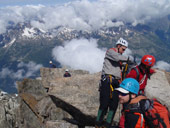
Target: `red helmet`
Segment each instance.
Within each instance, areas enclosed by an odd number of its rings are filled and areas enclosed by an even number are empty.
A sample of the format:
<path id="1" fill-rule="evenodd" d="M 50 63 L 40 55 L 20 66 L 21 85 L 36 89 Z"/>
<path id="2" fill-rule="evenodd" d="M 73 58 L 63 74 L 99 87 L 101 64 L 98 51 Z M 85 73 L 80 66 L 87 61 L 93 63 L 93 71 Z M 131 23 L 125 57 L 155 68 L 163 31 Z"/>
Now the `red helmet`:
<path id="1" fill-rule="evenodd" d="M 141 63 L 143 63 L 145 65 L 149 66 L 153 66 L 155 63 L 155 57 L 151 55 L 144 55 L 142 58 Z"/>

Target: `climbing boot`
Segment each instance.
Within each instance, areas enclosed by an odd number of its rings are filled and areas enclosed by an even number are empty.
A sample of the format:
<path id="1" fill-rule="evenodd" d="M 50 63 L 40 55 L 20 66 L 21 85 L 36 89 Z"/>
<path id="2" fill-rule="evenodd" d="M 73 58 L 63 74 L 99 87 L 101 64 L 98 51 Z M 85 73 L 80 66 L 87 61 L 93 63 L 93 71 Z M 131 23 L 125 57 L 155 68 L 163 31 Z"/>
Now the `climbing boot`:
<path id="1" fill-rule="evenodd" d="M 105 126 L 106 128 L 110 128 L 115 114 L 115 111 L 110 110 L 108 113 L 106 120 Z"/>
<path id="2" fill-rule="evenodd" d="M 96 128 L 103 128 L 101 127 L 103 124 L 103 120 L 106 113 L 106 111 L 100 109 L 99 108 L 98 113 L 96 120 Z"/>

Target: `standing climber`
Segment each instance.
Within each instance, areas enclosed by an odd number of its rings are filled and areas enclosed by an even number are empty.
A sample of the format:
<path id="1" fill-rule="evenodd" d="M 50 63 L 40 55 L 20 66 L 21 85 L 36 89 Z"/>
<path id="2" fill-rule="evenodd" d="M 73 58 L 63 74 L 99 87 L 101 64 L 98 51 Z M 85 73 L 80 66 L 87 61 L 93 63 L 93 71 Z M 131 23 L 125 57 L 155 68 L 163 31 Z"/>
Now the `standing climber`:
<path id="1" fill-rule="evenodd" d="M 56 65 L 51 61 L 49 61 L 49 67 L 52 68 L 56 68 Z"/>
<path id="2" fill-rule="evenodd" d="M 119 82 L 121 79 L 121 72 L 122 62 L 126 62 L 127 61 L 127 57 L 123 56 L 122 55 L 128 46 L 128 42 L 122 38 L 120 38 L 117 42 L 115 48 L 111 48 L 106 52 L 104 60 L 102 72 L 99 91 L 100 91 L 100 104 L 97 117 L 96 120 L 96 128 L 99 128 L 103 126 L 103 125 L 108 128 L 111 126 L 118 104 L 119 100 L 117 91 L 115 91 L 113 90 L 117 87 L 119 87 Z M 108 111 L 108 112 L 105 125 L 103 123 L 104 117 Z M 107 110 L 109 109 L 109 111 Z"/>

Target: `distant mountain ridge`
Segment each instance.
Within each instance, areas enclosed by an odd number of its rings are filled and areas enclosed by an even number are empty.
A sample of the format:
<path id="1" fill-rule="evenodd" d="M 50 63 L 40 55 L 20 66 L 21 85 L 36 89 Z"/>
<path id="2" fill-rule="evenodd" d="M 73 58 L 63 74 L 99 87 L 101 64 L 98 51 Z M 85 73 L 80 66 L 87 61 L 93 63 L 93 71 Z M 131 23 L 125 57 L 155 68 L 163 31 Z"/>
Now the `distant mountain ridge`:
<path id="1" fill-rule="evenodd" d="M 76 39 L 85 38 L 87 39 L 94 38 L 98 40 L 98 47 L 101 48 L 105 47 L 108 48 L 113 47 L 115 42 L 121 37 L 125 38 L 129 43 L 129 47 L 136 56 L 140 58 L 145 54 L 151 54 L 155 56 L 157 60 L 162 60 L 170 63 L 170 57 L 169 59 L 170 49 L 170 15 L 160 19 L 155 20 L 146 24 L 139 24 L 136 26 L 132 26 L 131 24 L 127 24 L 117 27 L 103 28 L 99 30 L 89 31 L 85 30 L 83 31 L 78 31 L 74 29 L 68 28 L 64 26 L 59 26 L 56 28 L 46 31 L 36 28 L 32 27 L 29 22 L 25 23 L 12 24 L 7 29 L 6 33 L 0 34 L 0 69 L 8 67 L 16 72 L 17 64 L 21 62 L 26 62 L 33 61 L 39 64 L 39 63 L 48 68 L 48 62 L 53 59 L 51 52 L 54 47 L 62 45 L 64 41 L 68 41 L 72 39 Z M 1 88 L 6 90 L 4 91 L 13 90 L 9 88 L 13 85 L 13 81 L 9 78 L 5 80 L 1 78 L 0 79 L 1 84 L 0 87 Z M 59 63 L 57 63 L 57 67 L 61 67 Z"/>
<path id="2" fill-rule="evenodd" d="M 43 38 L 50 40 L 54 39 L 54 38 L 58 39 L 62 41 L 69 40 L 76 38 L 94 38 L 98 39 L 102 41 L 107 38 L 110 38 L 112 42 L 113 41 L 122 36 L 126 38 L 130 42 L 135 43 L 133 44 L 137 43 L 132 39 L 136 37 L 139 41 L 143 40 L 139 38 L 144 38 L 144 42 L 148 37 L 148 36 L 152 36 L 149 38 L 153 39 L 151 41 L 152 44 L 152 41 L 156 41 L 165 45 L 166 45 L 170 46 L 169 42 L 170 40 L 169 33 L 170 35 L 170 16 L 168 15 L 167 17 L 155 20 L 146 24 L 139 24 L 136 26 L 132 26 L 131 24 L 127 24 L 122 26 L 116 27 L 107 28 L 103 28 L 99 30 L 91 31 L 83 30 L 85 31 L 80 31 L 62 26 L 57 26 L 59 27 L 46 31 L 45 31 L 41 29 L 32 27 L 30 23 L 25 23 L 11 24 L 11 26 L 7 28 L 7 29 L 6 33 L 0 34 L 0 46 L 2 47 L 6 45 L 15 39 L 16 42 L 22 40 L 22 41 L 33 40 L 37 40 L 37 42 Z M 104 46 L 109 47 L 105 41 L 106 45 Z M 138 42 L 141 43 L 143 42 Z"/>

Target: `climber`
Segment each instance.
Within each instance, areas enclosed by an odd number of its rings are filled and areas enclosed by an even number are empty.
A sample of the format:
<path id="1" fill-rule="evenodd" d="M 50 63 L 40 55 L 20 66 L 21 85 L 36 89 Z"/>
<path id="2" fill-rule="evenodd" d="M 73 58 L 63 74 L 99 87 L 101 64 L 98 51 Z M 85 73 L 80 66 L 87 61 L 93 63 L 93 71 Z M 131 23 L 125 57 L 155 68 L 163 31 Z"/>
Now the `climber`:
<path id="1" fill-rule="evenodd" d="M 63 77 L 71 77 L 71 74 L 70 74 L 68 69 L 66 69 L 64 74 Z"/>
<path id="2" fill-rule="evenodd" d="M 103 125 L 106 127 L 110 127 L 116 111 L 117 109 L 118 104 L 119 100 L 117 91 L 115 91 L 113 90 L 117 87 L 119 87 L 119 81 L 121 81 L 121 69 L 122 63 L 127 61 L 127 57 L 126 57 L 122 55 L 128 46 L 128 42 L 122 38 L 120 38 L 117 42 L 115 48 L 111 48 L 106 52 L 103 65 L 102 73 L 101 77 L 99 90 L 100 92 L 100 99 L 99 97 L 100 104 L 97 117 L 96 120 L 96 128 L 99 128 L 103 126 Z M 107 112 L 108 111 L 107 118 L 105 124 L 103 124 L 104 117 Z M 109 112 L 108 109 L 108 107 L 109 108 Z"/>
<path id="3" fill-rule="evenodd" d="M 141 63 L 135 67 L 131 69 L 131 71 L 127 74 L 126 78 L 133 78 L 137 80 L 139 82 L 140 86 L 140 90 L 139 92 L 140 94 L 144 94 L 144 91 L 147 84 L 147 79 L 149 78 L 150 80 L 150 76 L 154 73 L 155 73 L 155 70 L 150 67 L 153 67 L 155 63 L 155 59 L 154 56 L 150 55 L 144 55 L 141 60 Z"/>
<path id="4" fill-rule="evenodd" d="M 144 91 L 147 84 L 147 79 L 149 78 L 150 80 L 150 76 L 154 73 L 155 73 L 155 70 L 150 68 L 153 66 L 154 66 L 155 62 L 155 60 L 154 56 L 150 55 L 144 55 L 141 60 L 141 63 L 138 65 L 132 68 L 130 72 L 126 75 L 126 78 L 132 78 L 136 79 L 139 83 L 140 87 L 139 93 L 140 95 L 144 95 L 145 94 Z M 123 115 L 121 115 L 119 123 L 119 127 L 122 128 L 124 128 L 124 120 L 125 120 Z M 125 108 L 127 104 L 123 104 L 123 108 Z"/>
<path id="5" fill-rule="evenodd" d="M 49 67 L 52 68 L 56 68 L 56 65 L 51 61 L 49 61 Z"/>
<path id="6" fill-rule="evenodd" d="M 123 127 L 118 126 L 120 127 L 119 128 L 161 128 L 168 128 L 170 127 L 169 118 L 169 112 L 166 106 L 162 104 L 156 99 L 149 99 L 145 96 L 139 94 L 139 84 L 137 80 L 133 78 L 126 78 L 126 79 L 122 81 L 119 88 L 116 88 L 119 94 L 119 102 L 122 104 L 126 104 L 126 107 L 123 108 L 122 112 L 124 116 L 125 121 L 124 122 Z"/>
<path id="7" fill-rule="evenodd" d="M 125 106 L 127 107 L 123 109 L 123 113 L 124 113 L 125 120 L 123 126 L 124 124 L 124 128 L 140 128 L 138 127 L 136 126 L 138 122 L 142 122 L 142 120 L 140 119 L 142 119 L 140 114 L 138 115 L 137 113 L 137 115 L 131 112 L 131 113 L 127 111 L 126 110 L 132 104 L 134 99 L 137 97 L 139 90 L 139 83 L 133 78 L 127 78 L 125 79 L 124 79 L 120 85 L 120 87 L 115 89 L 118 91 L 119 97 L 119 102 L 122 104 L 128 104 Z M 145 127 L 141 127 L 145 124 L 143 123 L 138 125 L 142 128 L 143 128 Z"/>

